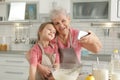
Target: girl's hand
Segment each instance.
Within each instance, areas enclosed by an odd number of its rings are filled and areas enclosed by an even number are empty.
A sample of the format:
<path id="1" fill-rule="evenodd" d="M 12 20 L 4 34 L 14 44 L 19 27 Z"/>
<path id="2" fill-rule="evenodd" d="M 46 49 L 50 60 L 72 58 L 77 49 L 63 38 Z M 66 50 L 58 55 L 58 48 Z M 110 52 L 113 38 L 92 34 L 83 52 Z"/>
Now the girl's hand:
<path id="1" fill-rule="evenodd" d="M 51 72 L 51 70 L 47 67 L 43 65 L 39 64 L 38 63 L 38 68 L 42 76 L 43 75 L 46 79 L 48 77 Z"/>
<path id="2" fill-rule="evenodd" d="M 60 68 L 60 65 L 57 63 L 56 62 L 53 66 L 54 69 L 56 70 Z"/>

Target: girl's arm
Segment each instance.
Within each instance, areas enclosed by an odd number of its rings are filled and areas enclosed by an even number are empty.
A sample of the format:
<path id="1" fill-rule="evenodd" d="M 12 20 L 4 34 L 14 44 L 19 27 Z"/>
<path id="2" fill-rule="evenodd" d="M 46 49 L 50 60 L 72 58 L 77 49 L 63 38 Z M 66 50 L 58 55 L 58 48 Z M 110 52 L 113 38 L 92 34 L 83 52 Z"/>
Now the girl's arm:
<path id="1" fill-rule="evenodd" d="M 30 63 L 30 50 L 26 52 L 25 56 L 28 62 Z"/>
<path id="2" fill-rule="evenodd" d="M 29 72 L 29 80 L 35 80 L 35 78 L 37 67 L 35 66 L 30 65 Z"/>

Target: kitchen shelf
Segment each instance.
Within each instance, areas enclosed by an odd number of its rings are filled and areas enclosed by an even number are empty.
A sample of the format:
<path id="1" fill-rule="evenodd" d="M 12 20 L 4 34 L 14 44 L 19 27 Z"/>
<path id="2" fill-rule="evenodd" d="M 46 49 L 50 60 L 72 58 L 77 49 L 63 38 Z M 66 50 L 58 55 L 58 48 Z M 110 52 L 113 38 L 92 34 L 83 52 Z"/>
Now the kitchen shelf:
<path id="1" fill-rule="evenodd" d="M 27 20 L 23 21 L 0 21 L 0 25 L 14 25 L 16 23 L 21 23 L 23 25 L 32 25 L 34 23 L 40 23 L 40 21 L 38 20 Z"/>
<path id="2" fill-rule="evenodd" d="M 25 14 L 25 19 L 21 21 L 18 20 L 14 21 L 8 21 L 9 14 L 10 10 L 10 6 L 11 2 L 15 2 L 18 3 L 22 1 L 10 1 L 8 2 L 4 1 L 0 1 L 0 10 L 1 8 L 0 13 L 1 11 L 0 16 L 2 19 L 0 21 L 0 25 L 5 25 L 12 24 L 18 22 L 27 24 L 30 23 L 34 23 L 39 22 L 38 19 L 39 21 L 39 16 L 38 9 L 39 11 L 38 6 L 39 8 L 38 3 L 39 5 L 38 1 L 23 1 L 26 2 L 26 7 L 25 11 L 26 9 Z"/>

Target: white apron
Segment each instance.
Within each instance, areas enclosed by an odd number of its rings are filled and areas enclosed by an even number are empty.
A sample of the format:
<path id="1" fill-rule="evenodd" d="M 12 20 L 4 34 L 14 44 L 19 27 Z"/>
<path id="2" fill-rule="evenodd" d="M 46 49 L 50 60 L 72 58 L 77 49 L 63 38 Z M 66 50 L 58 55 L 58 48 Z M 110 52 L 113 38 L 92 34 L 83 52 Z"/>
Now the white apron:
<path id="1" fill-rule="evenodd" d="M 55 56 L 57 55 L 53 54 L 49 54 L 45 53 L 43 48 L 41 44 L 38 44 L 40 48 L 42 51 L 42 60 L 41 64 L 47 66 L 51 68 L 53 67 L 53 63 L 55 62 Z M 38 73 L 38 69 L 36 75 L 36 80 L 47 80 L 49 79 L 45 79 L 40 73 L 39 71 Z"/>

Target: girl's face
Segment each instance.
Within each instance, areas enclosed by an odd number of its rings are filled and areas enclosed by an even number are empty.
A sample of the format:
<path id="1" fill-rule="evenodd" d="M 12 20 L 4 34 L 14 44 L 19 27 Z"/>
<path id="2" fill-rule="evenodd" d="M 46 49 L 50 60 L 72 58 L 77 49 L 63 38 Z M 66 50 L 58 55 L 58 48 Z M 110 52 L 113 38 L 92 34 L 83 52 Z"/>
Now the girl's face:
<path id="1" fill-rule="evenodd" d="M 49 40 L 49 41 L 53 39 L 54 39 L 56 32 L 56 30 L 52 24 L 47 24 L 44 28 L 40 33 L 40 37 L 44 39 L 45 40 Z"/>
<path id="2" fill-rule="evenodd" d="M 59 34 L 64 35 L 69 32 L 70 20 L 70 18 L 68 16 L 61 14 L 59 15 L 55 18 L 53 20 L 54 25 Z"/>

